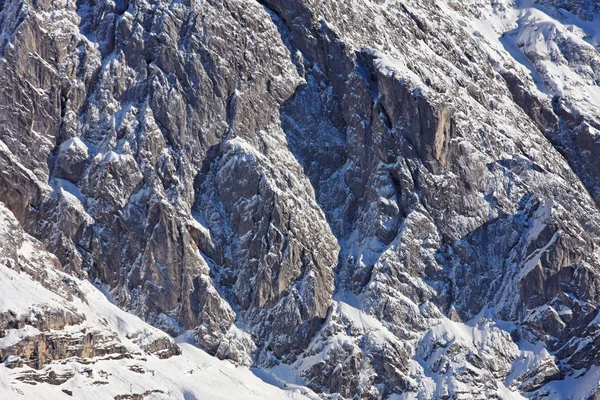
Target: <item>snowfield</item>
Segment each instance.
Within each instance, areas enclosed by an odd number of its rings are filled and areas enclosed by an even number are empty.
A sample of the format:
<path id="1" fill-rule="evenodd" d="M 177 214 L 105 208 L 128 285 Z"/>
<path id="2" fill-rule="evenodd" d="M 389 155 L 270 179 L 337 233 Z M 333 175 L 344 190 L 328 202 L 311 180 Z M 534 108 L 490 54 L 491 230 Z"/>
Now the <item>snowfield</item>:
<path id="1" fill-rule="evenodd" d="M 50 400 L 74 398 L 81 399 L 111 399 L 119 395 L 148 393 L 147 399 L 220 399 L 224 400 L 241 399 L 306 399 L 310 392 L 306 389 L 284 390 L 264 382 L 247 368 L 234 366 L 231 362 L 218 360 L 186 341 L 185 335 L 177 339 L 182 354 L 165 359 L 142 352 L 139 346 L 166 334 L 147 324 L 137 317 L 123 311 L 108 301 L 104 295 L 90 283 L 78 280 L 77 285 L 85 295 L 87 303 L 77 299 L 70 304 L 32 280 L 24 273 L 20 274 L 0 265 L 0 283 L 2 290 L 0 301 L 0 312 L 11 311 L 18 315 L 33 313 L 37 307 L 54 307 L 58 309 L 69 306 L 75 312 L 85 315 L 86 321 L 82 324 L 89 329 L 97 329 L 117 332 L 119 337 L 134 355 L 132 359 L 104 360 L 100 357 L 93 359 L 85 359 L 85 363 L 67 359 L 51 363 L 46 367 L 59 375 L 67 371 L 75 372 L 74 377 L 60 385 L 24 383 L 15 378 L 34 370 L 28 367 L 10 369 L 4 364 L 0 364 L 0 399 L 46 399 Z M 0 348 L 9 346 L 22 340 L 26 337 L 40 334 L 39 330 L 30 326 L 19 329 L 9 330 L 7 335 L 0 339 Z M 81 326 L 65 327 L 65 332 L 79 330 Z"/>
<path id="2" fill-rule="evenodd" d="M 155 356 L 146 356 L 131 360 L 94 361 L 93 365 L 67 361 L 58 365 L 49 366 L 59 373 L 64 370 L 76 370 L 75 376 L 62 385 L 39 384 L 35 385 L 20 382 L 14 378 L 14 374 L 26 372 L 28 368 L 8 369 L 4 365 L 0 366 L 0 399 L 37 399 L 51 400 L 64 399 L 101 400 L 112 399 L 120 395 L 147 393 L 145 399 L 223 400 L 252 399 L 260 400 L 305 399 L 315 398 L 314 394 L 310 396 L 308 389 L 305 396 L 301 390 L 284 390 L 264 382 L 246 368 L 233 366 L 230 362 L 219 360 L 188 343 L 180 343 L 182 354 L 163 361 Z M 67 394 L 65 390 L 72 392 L 72 396 Z"/>

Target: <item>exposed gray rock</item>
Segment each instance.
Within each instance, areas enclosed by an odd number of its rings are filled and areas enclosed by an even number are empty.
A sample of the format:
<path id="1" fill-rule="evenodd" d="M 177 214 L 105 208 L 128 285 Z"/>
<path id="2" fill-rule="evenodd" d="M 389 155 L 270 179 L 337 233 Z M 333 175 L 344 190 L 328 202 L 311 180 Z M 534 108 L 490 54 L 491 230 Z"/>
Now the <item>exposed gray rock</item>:
<path id="1" fill-rule="evenodd" d="M 0 8 L 0 201 L 9 211 L 0 222 L 0 260 L 9 270 L 26 273 L 66 301 L 85 301 L 75 278 L 88 278 L 107 291 L 116 304 L 174 336 L 184 334 L 208 353 L 239 364 L 293 371 L 300 381 L 323 396 L 378 399 L 404 394 L 420 398 L 502 398 L 512 389 L 533 398 L 556 391 L 552 382 L 598 365 L 600 261 L 600 229 L 598 157 L 600 64 L 597 33 L 597 1 L 541 1 L 524 4 L 502 1 L 407 1 L 209 0 L 197 2 L 4 0 Z M 82 351 L 63 350 L 75 337 L 55 337 L 46 331 L 83 324 L 82 315 L 46 307 L 39 315 L 13 315 L 0 309 L 0 331 L 32 327 L 43 331 L 1 350 L 39 368 L 47 360 L 125 352 L 117 341 L 106 350 L 102 336 L 94 335 L 73 345 Z M 145 352 L 175 355 L 179 348 L 166 337 L 138 344 Z M 55 340 L 58 354 L 33 357 L 33 350 Z M 39 255 L 58 272 L 49 274 Z M 33 256 L 21 249 L 34 245 Z"/>

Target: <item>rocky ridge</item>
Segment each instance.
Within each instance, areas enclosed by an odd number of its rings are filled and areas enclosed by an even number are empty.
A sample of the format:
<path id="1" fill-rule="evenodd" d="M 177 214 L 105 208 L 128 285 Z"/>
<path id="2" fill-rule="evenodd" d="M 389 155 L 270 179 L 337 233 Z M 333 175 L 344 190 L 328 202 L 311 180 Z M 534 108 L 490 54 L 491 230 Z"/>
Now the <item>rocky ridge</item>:
<path id="1" fill-rule="evenodd" d="M 0 7 L 0 88 L 0 200 L 16 217 L 6 232 L 24 230 L 41 241 L 53 256 L 26 272 L 45 287 L 78 297 L 69 284 L 45 277 L 47 267 L 93 281 L 108 291 L 116 304 L 174 336 L 188 332 L 191 341 L 216 357 L 266 369 L 272 381 L 309 387 L 325 398 L 537 398 L 563 394 L 571 381 L 584 382 L 575 396 L 592 396 L 597 373 L 598 291 L 600 284 L 598 186 L 595 141 L 600 129 L 600 72 L 598 3 L 591 1 L 456 1 L 412 2 L 361 0 L 325 2 L 295 0 L 166 2 L 158 1 L 57 2 L 6 0 Z M 89 357 L 120 351 L 111 336 L 63 344 Z M 81 324 L 80 315 L 45 313 L 60 330 Z M 1 350 L 35 365 L 26 342 Z M 39 326 L 7 316 L 14 329 L 30 326 L 42 332 L 34 342 L 54 340 Z M 18 249 L 7 240 L 2 248 Z"/>

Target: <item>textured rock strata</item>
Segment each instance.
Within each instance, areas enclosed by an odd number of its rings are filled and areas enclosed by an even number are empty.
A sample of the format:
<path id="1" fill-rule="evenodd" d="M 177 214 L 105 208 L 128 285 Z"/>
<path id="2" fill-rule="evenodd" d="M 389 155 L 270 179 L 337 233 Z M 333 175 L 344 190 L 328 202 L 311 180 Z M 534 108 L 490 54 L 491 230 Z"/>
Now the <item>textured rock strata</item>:
<path id="1" fill-rule="evenodd" d="M 26 274 L 69 301 L 84 301 L 74 278 L 88 278 L 108 291 L 116 304 L 174 336 L 190 331 L 193 342 L 216 357 L 286 373 L 322 396 L 378 399 L 400 394 L 420 398 L 506 398 L 519 392 L 534 399 L 556 391 L 553 381 L 574 378 L 597 367 L 600 243 L 596 141 L 599 132 L 600 66 L 597 2 L 577 1 L 501 2 L 407 1 L 213 0 L 169 3 L 164 1 L 97 1 L 59 2 L 6 0 L 0 6 L 0 201 L 14 217 L 0 219 L 0 256 L 9 269 Z M 29 341 L 1 348 L 3 358 L 17 356 L 39 368 L 45 359 L 120 353 L 120 345 L 102 351 L 103 335 L 55 342 L 59 354 L 34 358 L 32 351 L 56 339 L 45 331 L 84 323 L 76 312 L 45 309 L 43 318 L 0 311 L 0 331 L 30 327 L 43 331 Z M 46 260 L 30 260 L 18 252 L 26 242 L 42 251 L 39 241 L 23 240 L 24 230 L 44 244 Z M 172 342 L 164 338 L 146 345 L 149 352 L 178 353 Z M 47 274 L 47 265 L 63 274 Z"/>

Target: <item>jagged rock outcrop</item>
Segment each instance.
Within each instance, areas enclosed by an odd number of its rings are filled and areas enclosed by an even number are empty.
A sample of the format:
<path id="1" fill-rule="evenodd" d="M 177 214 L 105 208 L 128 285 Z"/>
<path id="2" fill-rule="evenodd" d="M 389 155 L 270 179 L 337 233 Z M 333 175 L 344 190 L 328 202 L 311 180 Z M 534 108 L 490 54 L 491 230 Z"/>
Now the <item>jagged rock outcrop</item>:
<path id="1" fill-rule="evenodd" d="M 53 361 L 77 358 L 84 359 L 107 356 L 132 358 L 132 350 L 124 345 L 118 333 L 108 327 L 104 318 L 102 330 L 87 318 L 85 309 L 91 307 L 77 279 L 59 272 L 61 268 L 54 256 L 47 252 L 42 244 L 24 232 L 15 216 L 0 202 L 0 238 L 3 244 L 0 254 L 0 266 L 3 270 L 0 279 L 3 289 L 2 307 L 0 311 L 0 361 L 12 367 L 26 365 L 36 369 L 41 369 Z M 167 358 L 181 353 L 178 347 L 167 335 L 158 336 L 155 332 L 133 330 L 126 333 L 126 338 L 148 354 L 156 354 Z"/>
<path id="2" fill-rule="evenodd" d="M 61 398 L 121 398 L 136 397 L 185 398 L 191 396 L 214 398 L 224 387 L 240 398 L 252 397 L 256 392 L 265 399 L 305 398 L 299 390 L 284 391 L 261 381 L 249 371 L 218 360 L 187 343 L 176 344 L 171 337 L 112 304 L 100 285 L 95 286 L 83 279 L 61 272 L 54 256 L 47 252 L 41 243 L 25 233 L 12 213 L 0 202 L 0 236 L 3 240 L 0 255 L 0 283 L 2 290 L 0 301 L 0 398 L 34 398 L 51 400 Z"/>
<path id="3" fill-rule="evenodd" d="M 132 4 L 85 3 L 58 5 L 40 3 L 19 9 L 17 3 L 6 3 L 3 17 L 11 22 L 20 19 L 26 22 L 18 27 L 2 24 L 9 39 L 2 48 L 5 71 L 6 136 L 31 127 L 29 141 L 5 140 L 6 161 L 2 169 L 17 168 L 17 172 L 7 174 L 3 198 L 30 233 L 40 238 L 60 260 L 66 271 L 83 271 L 109 285 L 118 303 L 173 334 L 197 327 L 197 341 L 209 351 L 247 364 L 255 344 L 236 333 L 236 316 L 227 300 L 243 310 L 242 322 L 258 339 L 273 335 L 268 344 L 262 339 L 259 347 L 271 349 L 280 357 L 298 353 L 325 319 L 333 286 L 333 268 L 337 261 L 337 247 L 300 167 L 287 149 L 277 116 L 279 105 L 291 95 L 299 80 L 285 46 L 253 47 L 245 38 L 257 34 L 255 41 L 260 44 L 278 33 L 258 3 L 251 6 L 248 18 L 240 18 L 248 10 L 243 2 L 214 2 L 203 5 Z M 18 91 L 20 82 L 27 82 L 30 97 L 8 101 L 9 92 Z M 245 34 L 235 33 L 220 22 L 221 13 L 231 13 L 231 19 Z M 23 61 L 27 54 L 37 54 L 47 72 Z M 31 163 L 19 164 L 29 146 L 40 152 Z M 47 18 L 38 12 L 60 8 L 61 15 Z M 30 102 L 41 110 L 24 116 L 19 110 L 32 109 Z M 56 93 L 37 99 L 49 85 Z M 32 125 L 30 121 L 41 118 L 46 127 Z M 51 114 L 56 125 L 49 124 L 43 113 Z M 15 182 L 16 174 L 28 182 Z M 214 98 L 208 108 L 205 96 Z M 222 285 L 228 296 L 214 287 Z"/>
<path id="4" fill-rule="evenodd" d="M 0 220 L 7 227 L 0 250 L 10 270 L 23 271 L 69 301 L 85 301 L 74 282 L 18 258 L 20 226 L 44 244 L 53 268 L 105 286 L 115 303 L 175 337 L 189 331 L 188 339 L 217 357 L 268 369 L 325 396 L 378 399 L 400 394 L 420 398 L 505 398 L 519 392 L 534 399 L 559 390 L 554 384 L 596 367 L 600 276 L 597 136 L 600 129 L 600 64 L 597 2 L 543 1 L 516 4 L 506 1 L 407 1 L 209 0 L 197 2 L 99 1 L 60 2 L 5 0 L 0 7 L 0 198 L 15 217 Z M 84 323 L 76 311 L 60 314 L 48 309 L 43 326 L 27 316 L 0 315 L 0 330 L 33 327 L 41 331 Z M 31 364 L 30 344 L 22 343 L 5 351 Z M 177 352 L 168 339 L 145 344 L 149 352 Z M 51 336 L 40 332 L 31 343 L 46 343 Z M 63 351 L 56 358 L 79 355 Z"/>

